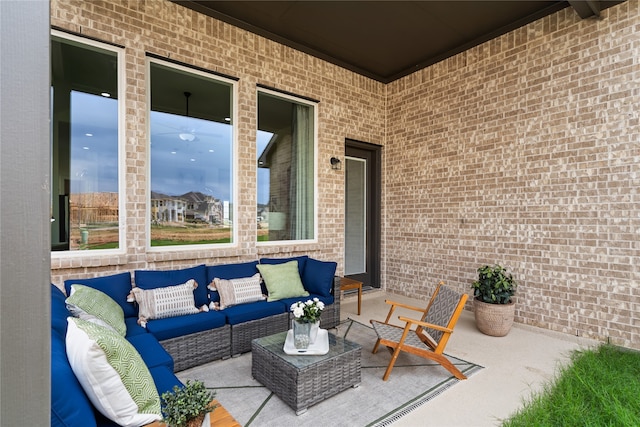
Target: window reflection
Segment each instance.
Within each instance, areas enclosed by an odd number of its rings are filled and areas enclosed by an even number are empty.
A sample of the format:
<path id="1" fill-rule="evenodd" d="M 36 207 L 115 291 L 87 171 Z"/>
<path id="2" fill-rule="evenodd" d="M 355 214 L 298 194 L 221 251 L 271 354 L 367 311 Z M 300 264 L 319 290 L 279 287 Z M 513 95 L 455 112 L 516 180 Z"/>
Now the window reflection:
<path id="1" fill-rule="evenodd" d="M 315 118 L 313 105 L 298 102 L 270 93 L 258 92 L 258 117 L 257 146 L 258 158 L 258 201 L 257 212 L 258 228 L 257 237 L 258 241 L 305 240 L 314 239 L 315 200 L 314 195 L 315 186 L 314 153 L 315 147 L 314 134 Z"/>
<path id="2" fill-rule="evenodd" d="M 51 131 L 52 156 L 51 241 L 53 251 L 98 249 L 111 249 L 119 247 L 119 239 L 118 112 L 117 53 L 100 48 L 93 44 L 85 44 L 75 39 L 69 40 L 54 36 L 52 40 L 52 110 Z"/>
<path id="3" fill-rule="evenodd" d="M 150 200 L 151 246 L 162 246 L 226 243 L 232 242 L 233 230 L 232 152 L 233 128 L 231 121 L 231 85 L 196 73 L 152 62 L 150 67 L 152 86 L 150 119 L 151 141 L 151 195 Z"/>

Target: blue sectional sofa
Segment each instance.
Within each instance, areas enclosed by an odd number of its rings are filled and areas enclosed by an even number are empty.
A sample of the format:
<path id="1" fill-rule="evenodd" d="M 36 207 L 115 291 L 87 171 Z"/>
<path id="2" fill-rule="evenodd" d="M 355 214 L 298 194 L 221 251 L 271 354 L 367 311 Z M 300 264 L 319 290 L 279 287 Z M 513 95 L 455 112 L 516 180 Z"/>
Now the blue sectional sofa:
<path id="1" fill-rule="evenodd" d="M 68 360 L 65 342 L 67 331 L 67 318 L 72 315 L 67 309 L 65 302 L 66 296 L 57 286 L 51 284 L 51 426 L 78 427 L 101 427 L 118 425 L 111 421 L 96 410 L 75 375 Z M 174 374 L 173 367 L 173 359 L 151 334 L 144 333 L 136 335 L 127 336 L 127 339 L 139 353 L 150 372 L 159 395 L 182 384 Z"/>
<path id="2" fill-rule="evenodd" d="M 67 334 L 67 318 L 72 316 L 65 302 L 74 285 L 81 285 L 103 292 L 122 309 L 126 331 L 125 339 L 136 349 L 149 370 L 159 395 L 181 384 L 174 372 L 250 351 L 252 339 L 288 330 L 292 316 L 290 306 L 297 301 L 318 298 L 326 305 L 321 318 L 321 326 L 326 329 L 334 328 L 340 321 L 339 281 L 335 276 L 336 263 L 320 261 L 304 256 L 289 258 L 265 258 L 250 262 L 209 266 L 203 265 L 177 270 L 136 270 L 133 275 L 127 272 L 101 277 L 64 280 L 66 294 L 53 284 L 51 289 L 52 317 L 51 329 L 52 399 L 51 406 L 52 426 L 78 426 L 87 427 L 116 425 L 96 410 L 72 371 L 65 348 L 65 338 Z M 132 288 L 149 291 L 173 289 L 194 279 L 198 286 L 192 291 L 196 309 L 190 314 L 140 320 L 142 311 L 139 303 L 131 302 Z M 220 285 L 236 284 L 261 273 L 260 291 L 267 299 L 229 305 Z M 304 295 L 291 295 L 291 288 L 280 288 L 279 282 L 287 282 L 288 278 L 281 275 L 282 271 L 292 272 L 292 260 L 297 267 L 297 276 L 302 284 Z M 219 283 L 219 289 L 211 284 Z"/>

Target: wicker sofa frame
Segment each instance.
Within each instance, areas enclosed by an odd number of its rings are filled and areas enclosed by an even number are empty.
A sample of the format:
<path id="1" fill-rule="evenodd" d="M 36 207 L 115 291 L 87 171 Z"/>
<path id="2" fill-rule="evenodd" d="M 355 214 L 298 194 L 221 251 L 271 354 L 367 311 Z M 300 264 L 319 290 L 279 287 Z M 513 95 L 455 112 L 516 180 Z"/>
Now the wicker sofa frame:
<path id="1" fill-rule="evenodd" d="M 256 338 L 259 338 L 287 330 L 289 326 L 289 313 L 282 313 L 277 315 L 273 315 L 263 318 L 231 325 L 231 355 L 236 356 L 251 350 L 251 341 Z"/>
<path id="2" fill-rule="evenodd" d="M 213 329 L 186 335 L 165 340 L 159 341 L 162 346 L 171 356 L 174 360 L 174 371 L 179 371 L 204 364 L 215 360 L 228 358 L 231 353 L 231 337 L 229 324 Z"/>

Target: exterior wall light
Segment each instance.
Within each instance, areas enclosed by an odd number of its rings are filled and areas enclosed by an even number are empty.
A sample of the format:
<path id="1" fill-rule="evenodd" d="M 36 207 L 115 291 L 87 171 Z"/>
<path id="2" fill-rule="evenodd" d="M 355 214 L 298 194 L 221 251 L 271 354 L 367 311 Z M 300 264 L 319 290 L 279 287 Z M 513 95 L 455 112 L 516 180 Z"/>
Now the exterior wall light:
<path id="1" fill-rule="evenodd" d="M 341 170 L 342 164 L 341 166 L 341 161 L 339 158 L 335 157 L 331 157 L 330 161 L 331 165 L 331 168 L 334 170 Z"/>

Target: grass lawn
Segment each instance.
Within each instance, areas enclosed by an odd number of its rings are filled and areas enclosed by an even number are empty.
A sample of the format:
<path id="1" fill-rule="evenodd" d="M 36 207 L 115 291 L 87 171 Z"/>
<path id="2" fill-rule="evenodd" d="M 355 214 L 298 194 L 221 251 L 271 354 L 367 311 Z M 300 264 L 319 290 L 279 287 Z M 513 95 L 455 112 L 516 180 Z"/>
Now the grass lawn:
<path id="1" fill-rule="evenodd" d="M 603 344 L 595 349 L 575 352 L 572 356 L 570 365 L 561 368 L 553 381 L 545 386 L 544 390 L 533 397 L 524 407 L 503 423 L 503 427 L 539 426 L 640 426 L 640 352 Z"/>
<path id="2" fill-rule="evenodd" d="M 212 227 L 208 225 L 186 223 L 188 224 L 178 226 L 174 225 L 151 225 L 151 240 L 150 244 L 152 247 L 209 244 L 222 244 L 231 242 L 232 230 L 228 227 Z M 106 249 L 117 249 L 119 245 L 119 231 L 117 226 L 86 226 L 81 228 L 88 231 L 88 242 L 82 243 L 80 227 L 76 227 L 72 230 L 71 243 L 71 249 L 77 250 Z M 257 242 L 269 241 L 268 230 L 258 230 Z"/>

